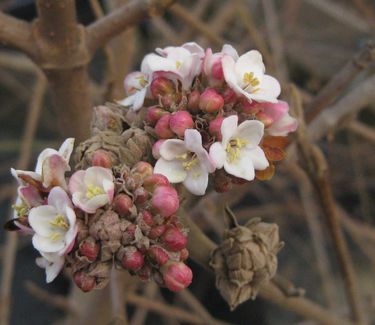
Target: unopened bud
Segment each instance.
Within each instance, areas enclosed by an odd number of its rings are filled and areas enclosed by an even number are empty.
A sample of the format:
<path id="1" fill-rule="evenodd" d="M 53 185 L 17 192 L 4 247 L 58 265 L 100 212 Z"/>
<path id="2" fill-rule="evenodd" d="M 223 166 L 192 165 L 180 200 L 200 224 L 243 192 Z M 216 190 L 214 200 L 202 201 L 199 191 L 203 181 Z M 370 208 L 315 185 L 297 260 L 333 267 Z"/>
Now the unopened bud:
<path id="1" fill-rule="evenodd" d="M 183 234 L 179 228 L 175 227 L 169 227 L 165 232 L 162 237 L 163 238 L 163 242 L 168 249 L 169 250 L 175 252 L 179 251 L 185 248 L 187 244 L 187 237 Z"/>
<path id="2" fill-rule="evenodd" d="M 109 153 L 103 150 L 99 150 L 95 152 L 94 152 L 91 159 L 92 166 L 97 166 L 107 168 L 112 168 L 112 161 L 111 157 Z"/>
<path id="3" fill-rule="evenodd" d="M 237 101 L 237 96 L 235 92 L 232 89 L 228 87 L 222 93 L 224 100 L 225 104 L 235 104 Z"/>
<path id="4" fill-rule="evenodd" d="M 138 187 L 134 192 L 135 198 L 135 202 L 138 204 L 145 204 L 149 197 L 149 194 L 147 190 L 142 187 Z"/>
<path id="5" fill-rule="evenodd" d="M 94 238 L 90 237 L 89 237 L 80 243 L 79 248 L 79 252 L 81 256 L 85 256 L 89 261 L 95 261 L 98 255 L 100 248 L 99 244 L 97 243 L 96 242 Z"/>
<path id="6" fill-rule="evenodd" d="M 186 129 L 190 129 L 194 127 L 194 122 L 189 112 L 185 111 L 179 111 L 171 115 L 169 123 L 170 129 L 176 134 L 180 137 L 183 137 Z"/>
<path id="7" fill-rule="evenodd" d="M 179 292 L 187 287 L 191 284 L 193 275 L 191 270 L 188 266 L 181 262 L 173 263 L 167 263 L 167 264 L 163 266 L 162 271 L 164 281 L 166 287 L 170 290 L 174 292 Z"/>
<path id="8" fill-rule="evenodd" d="M 168 180 L 164 175 L 160 174 L 153 174 L 145 179 L 143 183 L 143 187 L 148 191 L 150 192 L 154 192 L 155 188 L 159 187 L 160 186 L 170 186 L 170 182 Z"/>
<path id="9" fill-rule="evenodd" d="M 148 255 L 153 261 L 159 265 L 164 265 L 169 260 L 169 256 L 167 252 L 162 248 L 158 246 L 151 246 L 148 251 Z"/>
<path id="10" fill-rule="evenodd" d="M 78 287 L 84 292 L 88 292 L 94 289 L 96 282 L 95 277 L 88 275 L 81 271 L 77 271 L 73 276 L 73 280 Z"/>
<path id="11" fill-rule="evenodd" d="M 113 206 L 114 210 L 122 216 L 127 216 L 131 214 L 133 206 L 134 205 L 132 200 L 128 195 L 121 193 L 117 195 L 116 195 L 113 201 Z"/>
<path id="12" fill-rule="evenodd" d="M 150 231 L 148 235 L 149 238 L 152 239 L 156 239 L 160 237 L 164 233 L 166 229 L 166 225 L 157 225 L 159 226 L 154 226 Z"/>
<path id="13" fill-rule="evenodd" d="M 188 98 L 188 102 L 187 107 L 190 112 L 194 113 L 198 113 L 199 111 L 199 104 L 200 94 L 198 90 L 194 90 L 189 94 Z"/>
<path id="14" fill-rule="evenodd" d="M 224 104 L 224 100 L 222 96 L 215 90 L 211 88 L 207 88 L 200 96 L 199 105 L 200 109 L 205 112 L 210 113 L 218 112 L 219 110 L 223 108 Z"/>
<path id="15" fill-rule="evenodd" d="M 169 186 L 158 186 L 154 191 L 151 201 L 151 205 L 156 211 L 158 213 L 163 217 L 169 217 L 177 211 L 179 207 L 179 200 L 178 195 L 176 191 L 173 187 Z"/>
<path id="16" fill-rule="evenodd" d="M 144 179 L 153 174 L 153 169 L 152 165 L 147 162 L 141 161 L 140 161 L 136 163 L 131 170 L 131 174 L 132 176 L 136 181 L 143 182 Z"/>
<path id="17" fill-rule="evenodd" d="M 139 214 L 138 216 L 145 224 L 149 226 L 153 226 L 154 223 L 152 214 L 148 211 L 146 210 L 142 210 Z"/>
<path id="18" fill-rule="evenodd" d="M 152 154 L 155 159 L 159 159 L 161 157 L 160 153 L 160 149 L 161 145 L 167 140 L 159 140 L 157 141 L 156 141 L 152 147 Z"/>
<path id="19" fill-rule="evenodd" d="M 246 98 L 245 98 L 241 100 L 242 110 L 243 113 L 250 114 L 254 114 L 258 113 L 260 108 L 259 103 L 255 102 L 256 101 L 251 101 L 251 102 Z"/>
<path id="20" fill-rule="evenodd" d="M 144 264 L 144 257 L 142 253 L 133 246 L 128 246 L 124 248 L 124 254 L 121 261 L 124 268 L 132 271 L 136 271 L 140 269 Z"/>
<path id="21" fill-rule="evenodd" d="M 168 114 L 168 112 L 161 108 L 157 106 L 153 106 L 153 107 L 148 108 L 145 119 L 150 125 L 154 126 L 159 119 L 164 115 Z"/>
<path id="22" fill-rule="evenodd" d="M 163 77 L 157 77 L 152 81 L 151 86 L 150 86 L 153 97 L 157 98 L 160 96 L 162 97 L 169 94 L 173 94 L 175 91 L 175 87 L 174 82 L 170 80 Z"/>
<path id="23" fill-rule="evenodd" d="M 170 118 L 171 115 L 169 114 L 165 114 L 167 115 L 162 116 L 157 122 L 154 129 L 156 135 L 161 139 L 167 139 L 172 138 L 175 136 L 173 132 L 170 128 L 169 126 Z"/>
<path id="24" fill-rule="evenodd" d="M 224 117 L 220 116 L 214 119 L 215 120 L 210 121 L 209 126 L 209 133 L 216 138 L 216 140 L 220 141 L 222 140 L 221 127 Z"/>

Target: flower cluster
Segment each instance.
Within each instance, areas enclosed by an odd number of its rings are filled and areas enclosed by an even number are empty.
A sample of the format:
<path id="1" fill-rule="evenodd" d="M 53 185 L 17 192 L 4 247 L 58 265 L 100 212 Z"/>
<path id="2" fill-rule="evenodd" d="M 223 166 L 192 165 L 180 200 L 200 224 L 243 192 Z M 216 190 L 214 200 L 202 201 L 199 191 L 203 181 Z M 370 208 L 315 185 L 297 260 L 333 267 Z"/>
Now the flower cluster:
<path id="1" fill-rule="evenodd" d="M 171 183 L 182 183 L 194 195 L 204 195 L 208 186 L 210 173 L 216 190 L 221 192 L 229 190 L 232 184 L 238 184 L 258 178 L 265 179 L 272 177 L 274 170 L 274 162 L 283 158 L 286 135 L 296 129 L 297 121 L 288 114 L 288 104 L 277 99 L 281 90 L 277 80 L 266 74 L 261 54 L 254 49 L 240 56 L 232 46 L 224 45 L 221 52 L 213 53 L 211 49 L 204 50 L 195 43 L 187 43 L 179 47 L 169 47 L 162 49 L 156 49 L 157 54 L 152 53 L 145 56 L 141 65 L 141 70 L 128 74 L 124 80 L 127 97 L 119 103 L 134 111 L 145 110 L 145 123 L 153 129 L 153 133 L 157 140 L 153 147 L 153 155 L 156 160 L 155 172 L 165 175 Z"/>

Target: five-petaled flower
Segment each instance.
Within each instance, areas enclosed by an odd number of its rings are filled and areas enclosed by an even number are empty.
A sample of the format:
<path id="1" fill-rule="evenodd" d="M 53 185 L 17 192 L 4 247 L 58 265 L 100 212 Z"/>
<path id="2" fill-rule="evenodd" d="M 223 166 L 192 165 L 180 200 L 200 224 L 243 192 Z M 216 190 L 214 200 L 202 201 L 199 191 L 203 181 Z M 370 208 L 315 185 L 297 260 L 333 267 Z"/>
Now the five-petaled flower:
<path id="1" fill-rule="evenodd" d="M 239 57 L 237 61 L 231 55 L 225 55 L 222 59 L 222 63 L 225 80 L 232 89 L 239 95 L 244 96 L 250 100 L 254 100 L 260 102 L 276 102 L 281 90 L 279 82 L 273 77 L 265 74 L 265 67 L 263 63 L 261 54 L 257 50 L 252 50 Z"/>
<path id="2" fill-rule="evenodd" d="M 192 193 L 196 195 L 202 195 L 205 193 L 208 183 L 208 174 L 213 172 L 216 169 L 207 152 L 203 147 L 201 134 L 197 130 L 191 129 L 186 129 L 184 136 L 184 140 L 175 139 L 167 140 L 160 146 L 160 156 L 154 168 L 154 173 L 161 174 L 167 177 L 171 183 L 178 183 L 183 182 L 184 186 Z"/>
<path id="3" fill-rule="evenodd" d="M 114 195 L 114 188 L 113 175 L 111 170 L 103 167 L 90 167 L 86 170 L 80 170 L 74 173 L 70 179 L 69 184 L 69 191 L 71 192 L 73 204 L 82 210 L 88 213 L 95 213 L 97 209 L 111 203 Z"/>
<path id="4" fill-rule="evenodd" d="M 60 187 L 54 187 L 49 194 L 47 204 L 32 208 L 29 213 L 28 220 L 31 227 L 35 232 L 32 238 L 33 246 L 42 254 L 44 263 L 40 258 L 37 265 L 42 265 L 46 268 L 47 282 L 51 281 L 56 277 L 63 265 L 63 256 L 69 252 L 73 246 L 77 232 L 76 217 L 71 201 L 66 192 Z"/>
<path id="5" fill-rule="evenodd" d="M 238 118 L 235 114 L 224 119 L 221 126 L 222 140 L 223 141 L 214 143 L 210 148 L 210 156 L 218 169 L 223 167 L 227 173 L 237 177 L 245 179 L 249 181 L 253 180 L 255 176 L 255 170 L 263 170 L 268 167 L 269 164 L 262 149 L 258 146 L 264 134 L 264 126 L 261 122 L 253 120 L 244 121 L 238 126 Z"/>

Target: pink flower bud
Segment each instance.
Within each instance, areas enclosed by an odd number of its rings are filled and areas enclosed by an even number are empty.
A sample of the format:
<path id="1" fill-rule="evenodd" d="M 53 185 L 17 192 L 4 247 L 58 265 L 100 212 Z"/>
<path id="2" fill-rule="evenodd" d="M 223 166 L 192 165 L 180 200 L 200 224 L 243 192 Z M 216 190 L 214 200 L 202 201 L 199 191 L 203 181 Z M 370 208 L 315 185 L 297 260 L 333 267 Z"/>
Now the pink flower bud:
<path id="1" fill-rule="evenodd" d="M 169 256 L 167 252 L 162 248 L 158 246 L 151 246 L 148 251 L 148 256 L 155 262 L 159 265 L 164 265 L 169 260 Z"/>
<path id="2" fill-rule="evenodd" d="M 149 193 L 142 187 L 138 187 L 134 192 L 135 198 L 135 202 L 138 204 L 143 204 L 147 201 L 149 197 Z"/>
<path id="3" fill-rule="evenodd" d="M 175 252 L 179 251 L 185 248 L 187 244 L 187 237 L 183 234 L 179 228 L 175 227 L 169 227 L 165 232 L 162 237 L 163 238 L 163 242 L 167 248 L 169 250 Z"/>
<path id="4" fill-rule="evenodd" d="M 154 192 L 155 188 L 159 187 L 160 186 L 170 186 L 170 182 L 168 180 L 164 175 L 160 174 L 153 174 L 145 179 L 143 183 L 143 187 L 148 191 L 150 192 Z"/>
<path id="5" fill-rule="evenodd" d="M 94 152 L 91 159 L 92 166 L 97 166 L 107 168 L 112 168 L 112 160 L 109 153 L 103 150 L 99 150 L 95 152 Z"/>
<path id="6" fill-rule="evenodd" d="M 98 255 L 100 248 L 99 244 L 91 237 L 88 237 L 88 238 L 81 242 L 79 246 L 79 252 L 81 256 L 85 256 L 89 261 L 95 261 Z"/>
<path id="7" fill-rule="evenodd" d="M 142 210 L 139 214 L 139 216 L 142 220 L 143 222 L 149 226 L 153 226 L 154 223 L 152 214 L 150 212 L 146 210 Z"/>
<path id="8" fill-rule="evenodd" d="M 209 126 L 209 133 L 216 138 L 216 140 L 220 141 L 222 140 L 221 127 L 224 117 L 220 116 L 210 121 Z"/>
<path id="9" fill-rule="evenodd" d="M 268 115 L 261 111 L 256 114 L 257 121 L 258 120 L 263 123 L 265 127 L 266 127 L 270 126 L 273 122 L 273 121 L 272 117 Z"/>
<path id="10" fill-rule="evenodd" d="M 169 126 L 170 118 L 171 115 L 170 114 L 166 114 L 159 119 L 155 126 L 154 130 L 156 135 L 161 139 L 167 139 L 172 138 L 175 136 Z"/>
<path id="11" fill-rule="evenodd" d="M 157 77 L 152 81 L 151 86 L 150 86 L 153 97 L 157 98 L 160 96 L 162 97 L 166 95 L 175 93 L 175 86 L 173 82 L 173 81 L 163 77 Z"/>
<path id="12" fill-rule="evenodd" d="M 146 162 L 142 161 L 140 161 L 135 164 L 131 170 L 131 174 L 133 178 L 137 181 L 142 181 L 149 176 L 153 174 L 153 169 L 152 165 Z"/>
<path id="13" fill-rule="evenodd" d="M 194 122 L 189 112 L 185 111 L 179 111 L 171 115 L 169 123 L 170 129 L 176 134 L 180 137 L 183 137 L 186 129 L 190 129 L 194 127 Z"/>
<path id="14" fill-rule="evenodd" d="M 222 95 L 224 99 L 225 104 L 235 104 L 237 101 L 237 96 L 236 94 L 232 89 L 228 87 L 223 91 Z"/>
<path id="15" fill-rule="evenodd" d="M 223 80 L 224 78 L 223 70 L 222 65 L 221 58 L 217 58 L 213 64 L 212 65 L 211 70 L 211 74 L 214 79 L 219 80 Z"/>
<path id="16" fill-rule="evenodd" d="M 155 142 L 152 148 L 152 154 L 155 159 L 159 159 L 161 157 L 160 153 L 160 149 L 161 145 L 167 140 L 159 140 Z"/>
<path id="17" fill-rule="evenodd" d="M 151 126 L 155 125 L 156 123 L 163 115 L 168 114 L 168 112 L 161 108 L 157 106 L 153 106 L 153 107 L 148 108 L 145 119 Z"/>
<path id="18" fill-rule="evenodd" d="M 173 187 L 169 186 L 158 186 L 154 191 L 151 201 L 151 205 L 157 213 L 158 213 L 163 217 L 169 217 L 177 211 L 179 207 L 179 200 L 178 195 L 176 191 Z"/>
<path id="19" fill-rule="evenodd" d="M 158 238 L 164 233 L 166 229 L 166 225 L 160 225 L 153 227 L 150 231 L 148 235 L 148 236 L 150 239 L 154 239 Z"/>
<path id="20" fill-rule="evenodd" d="M 122 260 L 122 264 L 124 268 L 128 270 L 135 271 L 139 270 L 144 264 L 144 257 L 143 255 L 136 247 L 132 246 L 128 246 L 124 248 L 124 254 Z"/>
<path id="21" fill-rule="evenodd" d="M 162 270 L 164 282 L 166 287 L 170 290 L 174 292 L 179 292 L 187 287 L 191 284 L 193 275 L 191 270 L 188 266 L 181 262 L 175 263 L 169 263 L 164 266 Z"/>
<path id="22" fill-rule="evenodd" d="M 132 200 L 128 195 L 120 193 L 121 194 L 116 195 L 113 202 L 113 207 L 116 212 L 123 216 L 127 216 L 130 215 L 134 204 Z"/>
<path id="23" fill-rule="evenodd" d="M 251 102 L 246 98 L 245 100 L 245 98 L 241 100 L 242 108 L 242 112 L 248 114 L 256 114 L 258 111 L 259 113 L 260 106 L 259 108 L 259 103 L 255 102 L 256 101 L 251 101 Z"/>
<path id="24" fill-rule="evenodd" d="M 200 94 L 198 90 L 194 90 L 189 94 L 188 98 L 188 102 L 187 107 L 190 112 L 194 113 L 198 113 L 199 111 L 199 104 Z"/>
<path id="25" fill-rule="evenodd" d="M 224 104 L 224 98 L 215 90 L 211 88 L 207 88 L 200 96 L 199 106 L 201 110 L 205 112 L 210 113 L 218 112 L 219 110 L 223 108 Z"/>
<path id="26" fill-rule="evenodd" d="M 79 271 L 73 274 L 73 280 L 78 287 L 84 292 L 88 292 L 94 289 L 96 282 L 95 277 L 85 274 L 84 272 Z"/>

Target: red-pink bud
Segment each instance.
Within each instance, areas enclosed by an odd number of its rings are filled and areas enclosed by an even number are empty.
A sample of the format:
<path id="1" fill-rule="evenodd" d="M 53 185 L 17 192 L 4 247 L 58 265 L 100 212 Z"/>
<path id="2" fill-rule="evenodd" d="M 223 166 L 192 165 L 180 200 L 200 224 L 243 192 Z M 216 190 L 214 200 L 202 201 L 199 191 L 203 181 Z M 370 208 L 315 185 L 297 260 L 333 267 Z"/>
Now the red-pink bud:
<path id="1" fill-rule="evenodd" d="M 117 195 L 116 195 L 113 201 L 113 207 L 116 212 L 123 216 L 127 216 L 131 213 L 133 206 L 134 205 L 132 200 L 128 195 L 121 193 Z"/>
<path id="2" fill-rule="evenodd" d="M 169 263 L 164 266 L 162 270 L 164 282 L 166 287 L 170 290 L 174 292 L 179 292 L 187 287 L 191 284 L 193 275 L 191 270 L 188 266 L 181 262 L 175 263 Z"/>
<path id="3" fill-rule="evenodd" d="M 224 100 L 222 96 L 215 90 L 211 88 L 207 88 L 200 96 L 199 106 L 201 110 L 208 113 L 212 113 L 217 112 L 224 107 Z"/>
<path id="4" fill-rule="evenodd" d="M 91 159 L 92 166 L 97 166 L 107 168 L 112 168 L 112 161 L 111 157 L 109 153 L 103 150 L 99 150 L 95 152 L 94 152 Z"/>
<path id="5" fill-rule="evenodd" d="M 225 104 L 233 104 L 237 102 L 237 96 L 235 92 L 230 88 L 228 87 L 223 91 L 222 95 L 224 99 Z"/>
<path id="6" fill-rule="evenodd" d="M 163 217 L 169 217 L 177 211 L 179 207 L 179 200 L 178 195 L 176 191 L 173 187 L 169 186 L 158 186 L 154 191 L 151 201 L 151 205 L 155 210 L 158 213 Z"/>
<path id="7" fill-rule="evenodd" d="M 140 269 L 144 264 L 144 257 L 143 255 L 138 249 L 133 246 L 128 246 L 124 248 L 124 255 L 122 259 L 122 264 L 124 268 L 132 271 L 136 271 Z"/>
<path id="8" fill-rule="evenodd" d="M 155 262 L 159 265 L 164 265 L 169 260 L 169 256 L 167 252 L 162 248 L 158 246 L 151 246 L 148 251 L 148 256 Z"/>
<path id="9" fill-rule="evenodd" d="M 160 153 L 160 149 L 161 145 L 167 140 L 159 140 L 155 142 L 152 147 L 152 154 L 155 159 L 159 159 L 161 157 Z"/>
<path id="10" fill-rule="evenodd" d="M 148 211 L 146 210 L 142 210 L 139 214 L 139 216 L 145 224 L 149 226 L 153 226 L 154 223 L 152 214 Z"/>
<path id="11" fill-rule="evenodd" d="M 78 287 L 84 292 L 88 292 L 94 289 L 96 282 L 95 277 L 88 275 L 81 271 L 79 271 L 73 274 L 73 280 Z"/>
<path id="12" fill-rule="evenodd" d="M 162 237 L 163 239 L 163 243 L 164 243 L 168 250 L 175 252 L 179 251 L 186 247 L 187 243 L 187 237 L 183 234 L 179 228 L 175 227 L 169 227 L 165 232 Z"/>
<path id="13" fill-rule="evenodd" d="M 89 261 L 95 261 L 98 255 L 100 248 L 99 244 L 91 237 L 88 237 L 88 238 L 81 242 L 79 246 L 79 252 L 81 256 L 85 256 Z"/>
<path id="14" fill-rule="evenodd" d="M 185 248 L 181 250 L 180 253 L 180 261 L 184 261 L 188 259 L 189 255 L 189 253 L 188 249 Z"/>
<path id="15" fill-rule="evenodd" d="M 242 100 L 241 98 L 242 111 L 243 113 L 250 114 L 254 114 L 258 113 L 260 108 L 259 103 L 252 101 L 250 102 L 247 98 L 243 98 Z"/>
<path id="16" fill-rule="evenodd" d="M 150 239 L 154 239 L 158 238 L 164 233 L 166 229 L 166 225 L 160 225 L 153 227 L 150 231 L 148 235 L 148 236 Z"/>
<path id="17" fill-rule="evenodd" d="M 147 162 L 141 161 L 140 161 L 136 163 L 131 170 L 131 173 L 132 177 L 136 179 L 136 181 L 142 181 L 149 176 L 153 174 L 153 169 L 152 165 Z"/>
<path id="18" fill-rule="evenodd" d="M 210 121 L 209 126 L 209 133 L 216 138 L 216 140 L 220 141 L 222 140 L 221 127 L 224 117 L 220 116 Z"/>
<path id="19" fill-rule="evenodd" d="M 169 123 L 170 129 L 176 134 L 181 137 L 183 137 L 186 129 L 190 129 L 194 127 L 194 122 L 189 112 L 185 111 L 178 111 L 171 115 Z"/>
<path id="20" fill-rule="evenodd" d="M 168 180 L 164 175 L 160 174 L 153 174 L 145 179 L 143 183 L 143 186 L 147 191 L 152 192 L 154 191 L 156 187 L 163 186 L 170 186 L 170 182 Z"/>
<path id="21" fill-rule="evenodd" d="M 223 70 L 222 65 L 221 59 L 217 59 L 213 65 L 212 64 L 211 70 L 211 74 L 214 79 L 219 80 L 223 80 L 224 78 Z"/>
<path id="22" fill-rule="evenodd" d="M 170 80 L 163 77 L 156 77 L 152 82 L 150 87 L 152 95 L 157 99 L 160 95 L 162 97 L 166 95 L 175 93 L 175 87 L 174 83 Z"/>
<path id="23" fill-rule="evenodd" d="M 157 106 L 153 106 L 153 107 L 148 108 L 145 119 L 150 125 L 154 126 L 159 119 L 164 115 L 168 114 L 168 112 L 161 108 Z"/>
<path id="24" fill-rule="evenodd" d="M 169 126 L 170 118 L 171 115 L 170 114 L 166 114 L 159 119 L 155 126 L 154 130 L 156 135 L 161 139 L 167 139 L 172 138 L 175 136 Z"/>
<path id="25" fill-rule="evenodd" d="M 145 188 L 141 187 L 138 187 L 134 192 L 135 198 L 135 202 L 138 204 L 143 204 L 147 201 L 149 197 L 149 193 L 148 192 Z"/>
<path id="26" fill-rule="evenodd" d="M 194 90 L 189 94 L 188 98 L 188 102 L 187 107 L 190 112 L 194 113 L 198 113 L 199 111 L 199 104 L 200 94 L 198 90 Z"/>

